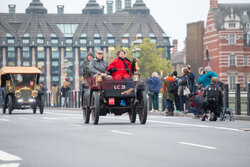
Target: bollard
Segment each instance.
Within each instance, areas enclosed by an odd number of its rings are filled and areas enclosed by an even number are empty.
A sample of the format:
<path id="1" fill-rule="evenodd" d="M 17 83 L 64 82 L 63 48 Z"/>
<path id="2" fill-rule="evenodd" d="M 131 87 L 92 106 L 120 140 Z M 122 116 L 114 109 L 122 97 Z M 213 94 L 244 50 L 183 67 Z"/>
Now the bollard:
<path id="1" fill-rule="evenodd" d="M 71 93 L 71 103 L 70 108 L 73 108 L 73 90 Z"/>
<path id="2" fill-rule="evenodd" d="M 59 107 L 62 107 L 62 102 L 61 93 L 59 93 Z"/>
<path id="3" fill-rule="evenodd" d="M 48 107 L 51 107 L 51 93 L 49 91 L 48 95 L 49 95 L 48 103 Z"/>
<path id="4" fill-rule="evenodd" d="M 250 83 L 248 83 L 248 87 L 247 91 L 248 89 L 247 102 L 247 116 L 250 116 Z"/>
<path id="5" fill-rule="evenodd" d="M 81 108 L 81 91 L 79 91 L 78 94 L 78 108 Z"/>
<path id="6" fill-rule="evenodd" d="M 75 108 L 77 108 L 77 104 L 78 98 L 77 100 L 78 95 L 77 97 L 78 94 L 78 91 L 75 91 Z"/>
<path id="7" fill-rule="evenodd" d="M 224 106 L 225 108 L 229 108 L 229 85 L 227 84 L 225 84 L 224 95 Z"/>
<path id="8" fill-rule="evenodd" d="M 236 84 L 235 100 L 235 111 L 236 115 L 241 115 L 241 103 L 240 88 L 240 84 Z"/>

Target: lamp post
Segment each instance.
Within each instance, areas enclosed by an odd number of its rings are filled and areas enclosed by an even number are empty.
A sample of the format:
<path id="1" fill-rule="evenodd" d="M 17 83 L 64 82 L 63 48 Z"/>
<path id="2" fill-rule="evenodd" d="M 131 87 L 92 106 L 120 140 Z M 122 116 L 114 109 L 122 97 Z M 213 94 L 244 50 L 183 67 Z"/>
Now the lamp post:
<path id="1" fill-rule="evenodd" d="M 64 59 L 63 67 L 63 71 L 65 79 L 67 78 L 67 75 L 69 67 L 68 60 L 66 59 Z"/>
<path id="2" fill-rule="evenodd" d="M 141 57 L 141 49 L 139 48 L 139 44 L 140 44 L 138 40 L 134 41 L 133 45 L 134 43 L 134 49 L 132 53 L 133 54 L 133 58 L 135 58 L 136 60 L 136 64 L 137 74 L 138 74 L 140 69 L 139 66 L 137 59 L 138 59 Z"/>

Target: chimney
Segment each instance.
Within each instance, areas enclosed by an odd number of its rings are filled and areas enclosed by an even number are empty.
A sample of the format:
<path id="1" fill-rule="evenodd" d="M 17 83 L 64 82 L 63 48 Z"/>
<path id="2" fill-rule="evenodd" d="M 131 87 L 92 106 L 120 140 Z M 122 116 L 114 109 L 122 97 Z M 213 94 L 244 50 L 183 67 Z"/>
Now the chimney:
<path id="1" fill-rule="evenodd" d="M 115 0 L 115 8 L 116 12 L 120 12 L 122 9 L 122 0 Z"/>
<path id="2" fill-rule="evenodd" d="M 178 52 L 178 41 L 179 40 L 175 39 L 173 41 L 173 55 Z"/>
<path id="3" fill-rule="evenodd" d="M 57 5 L 57 10 L 58 14 L 64 14 L 64 5 Z"/>
<path id="4" fill-rule="evenodd" d="M 210 9 L 218 8 L 218 0 L 210 0 Z"/>
<path id="5" fill-rule="evenodd" d="M 12 4 L 11 4 L 7 6 L 9 7 L 9 13 L 16 13 L 16 5 Z"/>
<path id="6" fill-rule="evenodd" d="M 113 0 L 108 0 L 106 1 L 107 7 L 107 14 L 113 14 Z"/>

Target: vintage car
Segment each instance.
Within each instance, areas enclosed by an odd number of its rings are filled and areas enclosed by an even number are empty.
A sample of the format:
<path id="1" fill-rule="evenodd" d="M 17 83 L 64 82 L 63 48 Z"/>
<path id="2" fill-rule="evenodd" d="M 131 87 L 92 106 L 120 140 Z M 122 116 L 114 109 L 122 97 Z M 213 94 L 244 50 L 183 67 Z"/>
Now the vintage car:
<path id="1" fill-rule="evenodd" d="M 4 114 L 6 113 L 6 109 L 8 109 L 8 113 L 11 114 L 14 109 L 25 109 L 32 108 L 35 115 L 38 106 L 40 110 L 40 114 L 43 114 L 44 108 L 45 95 L 43 94 L 45 93 L 40 90 L 39 82 L 40 74 L 42 73 L 38 68 L 34 67 L 4 67 L 0 69 L 0 85 L 2 89 L 2 95 L 3 99 L 2 106 L 2 110 Z"/>
<path id="2" fill-rule="evenodd" d="M 87 89 L 85 89 L 83 99 L 83 113 L 84 123 L 88 124 L 90 120 L 91 115 L 93 125 L 97 125 L 99 121 L 99 116 L 105 116 L 108 114 L 113 114 L 119 116 L 123 114 L 128 113 L 130 121 L 130 123 L 135 123 L 137 114 L 139 115 L 139 119 L 141 124 L 145 124 L 147 119 L 148 110 L 147 105 L 147 98 L 145 88 L 145 84 L 142 80 L 133 78 L 125 80 L 102 79 L 101 75 L 93 78 L 89 78 L 87 82 Z"/>

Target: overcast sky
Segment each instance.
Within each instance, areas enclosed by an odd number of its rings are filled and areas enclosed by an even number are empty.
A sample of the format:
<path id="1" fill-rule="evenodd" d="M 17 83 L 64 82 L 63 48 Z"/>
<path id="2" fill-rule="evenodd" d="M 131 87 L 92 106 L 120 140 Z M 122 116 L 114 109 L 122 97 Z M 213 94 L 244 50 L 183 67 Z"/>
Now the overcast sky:
<path id="1" fill-rule="evenodd" d="M 210 0 L 144 0 L 147 6 L 150 10 L 153 16 L 167 34 L 171 37 L 171 41 L 174 39 L 178 39 L 179 43 L 179 50 L 182 50 L 184 46 L 184 42 L 186 35 L 186 24 L 188 23 L 200 21 L 202 20 L 205 21 L 208 13 Z M 47 8 L 49 13 L 57 13 L 57 5 L 65 5 L 64 12 L 67 13 L 80 13 L 85 6 L 88 0 L 40 0 L 44 5 L 45 8 Z M 8 12 L 8 4 L 16 4 L 16 13 L 24 13 L 29 4 L 33 0 L 0 0 L 1 3 L 0 8 L 0 13 L 4 13 Z M 250 0 L 219 0 L 219 3 L 250 3 Z M 107 0 L 97 0 L 98 3 L 105 6 Z M 132 0 L 133 4 L 136 0 Z"/>

